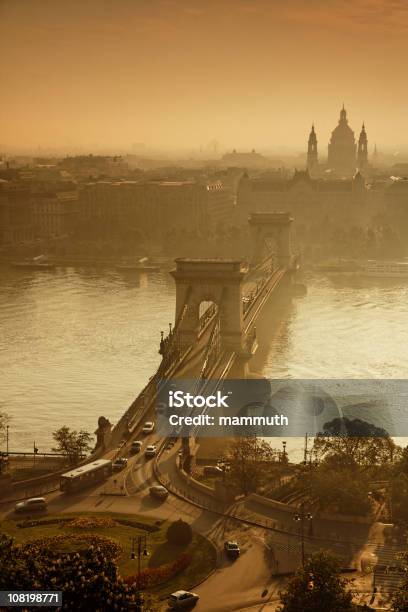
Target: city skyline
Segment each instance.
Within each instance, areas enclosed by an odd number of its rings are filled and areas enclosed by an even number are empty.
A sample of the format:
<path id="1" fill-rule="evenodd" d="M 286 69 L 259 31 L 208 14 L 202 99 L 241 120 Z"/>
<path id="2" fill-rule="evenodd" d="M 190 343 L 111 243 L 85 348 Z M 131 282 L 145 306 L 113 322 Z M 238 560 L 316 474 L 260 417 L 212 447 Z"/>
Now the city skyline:
<path id="1" fill-rule="evenodd" d="M 158 0 L 138 3 L 89 0 L 57 3 L 1 0 L 0 5 L 0 47 L 7 60 L 1 68 L 3 87 L 1 138 L 2 145 L 20 149 L 43 148 L 130 149 L 133 143 L 145 143 L 150 149 L 183 150 L 205 148 L 216 137 L 222 148 L 303 151 L 313 121 L 321 144 L 327 142 L 344 100 L 352 127 L 356 132 L 364 121 L 370 134 L 371 147 L 395 151 L 404 146 L 408 118 L 404 107 L 408 86 L 401 77 L 400 63 L 406 52 L 407 8 L 403 2 L 386 3 L 379 0 L 349 2 L 334 0 L 329 7 L 317 0 L 307 5 L 295 0 L 288 6 L 272 6 L 264 0 L 212 1 Z"/>

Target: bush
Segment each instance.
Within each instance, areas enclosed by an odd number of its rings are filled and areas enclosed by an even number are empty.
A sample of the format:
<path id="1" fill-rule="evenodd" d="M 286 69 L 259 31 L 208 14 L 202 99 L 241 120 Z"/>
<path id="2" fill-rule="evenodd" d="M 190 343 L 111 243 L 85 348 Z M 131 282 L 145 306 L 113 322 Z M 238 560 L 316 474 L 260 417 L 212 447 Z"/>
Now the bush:
<path id="1" fill-rule="evenodd" d="M 52 547 L 52 537 L 47 544 L 46 539 L 37 541 L 37 546 L 15 546 L 11 538 L 0 534 L 0 590 L 12 589 L 17 590 L 62 591 L 64 595 L 61 610 L 68 612 L 81 612 L 113 610 L 120 612 L 126 612 L 137 609 L 137 595 L 135 589 L 125 584 L 119 575 L 116 563 L 105 555 L 100 546 L 91 546 L 81 553 L 57 554 Z M 145 610 L 159 609 L 150 605 Z"/>
<path id="2" fill-rule="evenodd" d="M 108 559 L 117 559 L 123 552 L 122 547 L 115 541 L 107 537 L 94 534 L 85 533 L 83 534 L 78 534 L 60 535 L 35 539 L 21 545 L 21 550 L 25 553 L 29 554 L 34 558 L 44 556 L 51 558 L 58 557 L 61 553 L 65 553 L 85 550 L 92 546 Z"/>
<path id="3" fill-rule="evenodd" d="M 111 528 L 117 526 L 117 522 L 110 517 L 80 517 L 70 520 L 64 525 L 69 528 L 82 530 L 86 529 Z"/>
<path id="4" fill-rule="evenodd" d="M 162 583 L 167 581 L 186 568 L 191 563 L 191 555 L 186 553 L 185 553 L 173 562 L 157 567 L 147 568 L 141 571 L 140 576 L 140 585 L 137 585 L 138 579 L 138 575 L 136 574 L 128 576 L 124 580 L 125 584 L 131 586 L 136 585 L 143 589 Z"/>
<path id="5" fill-rule="evenodd" d="M 193 533 L 191 528 L 189 524 L 185 522 L 181 519 L 171 524 L 167 530 L 166 536 L 169 543 L 178 546 L 187 546 L 191 542 L 193 537 Z"/>

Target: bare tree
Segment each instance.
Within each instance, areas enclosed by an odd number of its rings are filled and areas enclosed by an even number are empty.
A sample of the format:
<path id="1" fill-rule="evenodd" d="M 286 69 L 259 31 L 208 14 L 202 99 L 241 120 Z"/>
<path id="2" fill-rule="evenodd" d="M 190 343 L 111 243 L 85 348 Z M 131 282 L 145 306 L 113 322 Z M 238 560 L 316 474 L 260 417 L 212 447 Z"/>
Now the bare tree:
<path id="1" fill-rule="evenodd" d="M 91 442 L 91 436 L 87 431 L 81 430 L 78 432 L 66 426 L 62 426 L 59 430 L 53 432 L 53 438 L 58 445 L 52 449 L 54 452 L 63 453 L 67 458 L 71 465 L 75 465 L 88 454 L 92 447 Z"/>
<path id="2" fill-rule="evenodd" d="M 1 410 L 0 411 L 0 442 L 5 441 L 6 437 L 7 426 L 10 420 L 10 418 L 8 414 Z"/>

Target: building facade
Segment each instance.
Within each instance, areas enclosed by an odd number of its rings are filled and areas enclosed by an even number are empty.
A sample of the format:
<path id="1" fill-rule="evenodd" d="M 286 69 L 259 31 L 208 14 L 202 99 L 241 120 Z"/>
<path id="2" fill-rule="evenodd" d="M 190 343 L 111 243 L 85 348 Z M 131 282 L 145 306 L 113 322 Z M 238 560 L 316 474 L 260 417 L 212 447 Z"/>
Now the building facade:
<path id="1" fill-rule="evenodd" d="M 292 213 L 298 224 L 308 224 L 326 218 L 346 224 L 364 224 L 369 216 L 374 213 L 371 208 L 370 192 L 362 174 L 358 171 L 352 178 L 342 179 L 333 179 L 313 178 L 308 171 L 295 171 L 291 178 L 263 175 L 265 176 L 251 178 L 245 173 L 241 179 L 238 191 L 237 206 L 242 224 L 251 212 L 280 210 Z"/>

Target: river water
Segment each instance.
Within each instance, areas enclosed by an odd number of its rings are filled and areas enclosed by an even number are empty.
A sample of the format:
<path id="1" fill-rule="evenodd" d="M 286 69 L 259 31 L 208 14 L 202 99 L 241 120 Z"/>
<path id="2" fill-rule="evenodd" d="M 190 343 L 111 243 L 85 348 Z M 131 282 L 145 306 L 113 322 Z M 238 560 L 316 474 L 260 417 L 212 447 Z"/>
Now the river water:
<path id="1" fill-rule="evenodd" d="M 105 269 L 60 268 L 48 271 L 18 270 L 2 266 L 0 272 L 0 408 L 11 416 L 9 435 L 9 450 L 32 450 L 34 442 L 41 452 L 52 448 L 52 432 L 64 424 L 76 429 L 96 430 L 98 416 L 103 415 L 115 423 L 153 373 L 160 360 L 158 352 L 160 334 L 174 318 L 175 292 L 173 281 L 166 272 L 141 274 Z M 271 339 L 268 353 L 262 364 L 262 374 L 272 378 L 408 378 L 408 282 L 365 279 L 356 277 L 307 275 L 305 279 L 308 289 L 307 295 L 294 299 L 291 303 L 279 306 L 271 320 Z M 300 458 L 302 442 L 294 439 L 288 442 L 292 458 Z"/>

